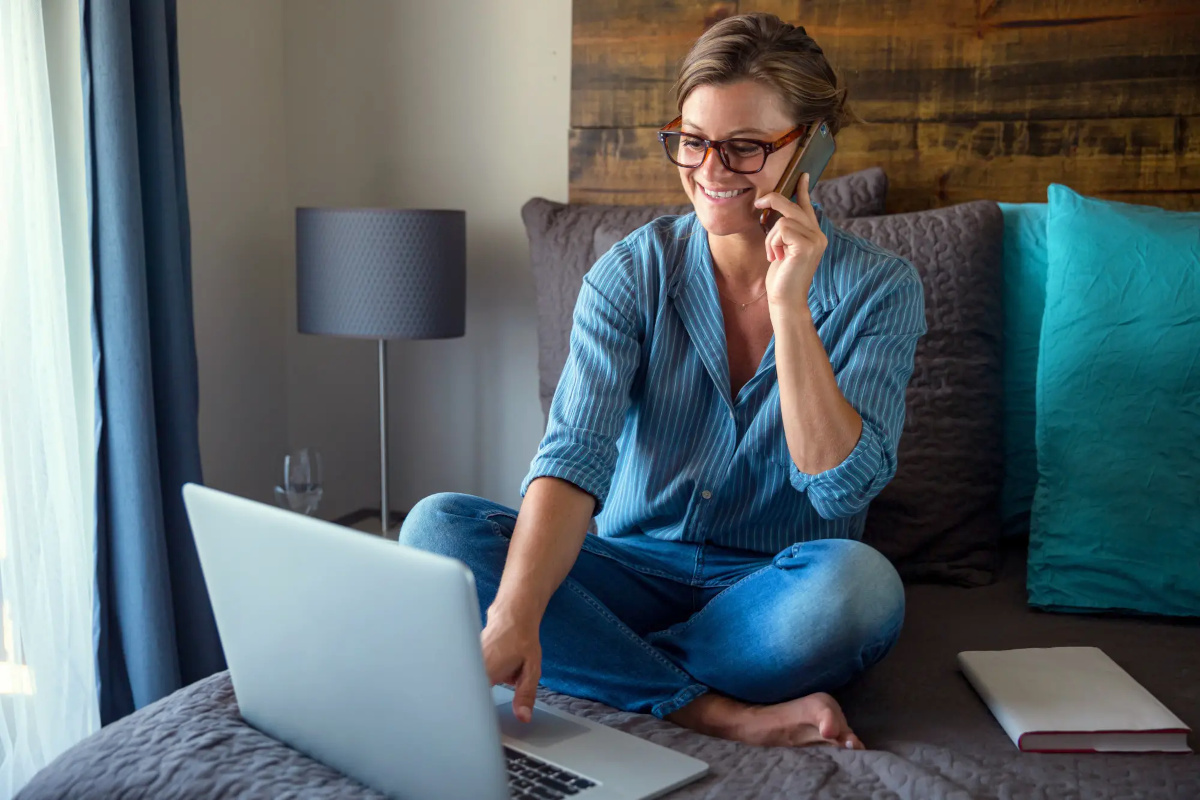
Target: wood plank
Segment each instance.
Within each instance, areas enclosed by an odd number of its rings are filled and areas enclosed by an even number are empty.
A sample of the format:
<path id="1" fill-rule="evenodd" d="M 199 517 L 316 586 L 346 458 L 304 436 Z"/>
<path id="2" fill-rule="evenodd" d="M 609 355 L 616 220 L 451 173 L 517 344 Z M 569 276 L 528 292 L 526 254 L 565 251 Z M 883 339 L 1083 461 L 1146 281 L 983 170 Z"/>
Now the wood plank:
<path id="1" fill-rule="evenodd" d="M 737 13 L 737 2 L 697 3 L 690 0 L 576 0 L 573 5 L 573 44 L 571 114 L 573 120 L 614 120 L 624 117 L 627 108 L 636 108 L 637 125 L 663 125 L 676 115 L 672 112 L 659 121 L 660 114 L 674 108 L 670 102 L 663 104 L 677 75 L 679 61 L 698 37 L 716 21 Z M 621 127 L 623 122 L 604 127 Z"/>
<path id="2" fill-rule="evenodd" d="M 613 36 L 637 36 L 641 38 L 681 37 L 695 39 L 705 29 L 718 20 L 738 13 L 738 0 L 719 0 L 715 2 L 699 3 L 694 0 L 574 0 L 572 12 L 572 25 L 576 36 L 582 31 L 603 29 Z"/>
<path id="3" fill-rule="evenodd" d="M 1043 0 L 981 0 L 976 3 L 981 23 L 994 26 L 1029 27 L 1040 25 L 1066 27 L 1100 21 L 1127 21 L 1135 18 L 1188 16 L 1196 13 L 1195 0 L 1100 0 L 1057 0 L 1050 2 Z"/>
<path id="4" fill-rule="evenodd" d="M 1135 192 L 1115 192 L 1111 193 L 1101 193 L 1095 196 L 1108 200 L 1141 205 L 1150 205 L 1170 210 L 1190 212 L 1200 212 L 1200 192 L 1151 193 Z"/>
<path id="5" fill-rule="evenodd" d="M 891 123 L 849 127 L 839 138 L 839 150 L 829 169 L 830 177 L 877 164 L 887 171 L 890 183 L 888 210 L 892 212 L 916 210 L 983 198 L 1013 202 L 1044 201 L 1047 184 L 1058 181 L 1088 195 L 1150 202 L 1168 208 L 1195 208 L 1200 191 L 1200 117 L 1093 120 L 985 121 L 959 123 Z M 685 202 L 677 170 L 666 159 L 652 129 L 573 129 L 570 136 L 570 201 L 587 203 L 651 204 Z"/>
<path id="6" fill-rule="evenodd" d="M 954 121 L 979 119 L 1045 119 L 1200 115 L 1200 3 L 1159 0 L 1137 4 L 1124 0 L 1048 4 L 1034 1 L 965 3 L 958 0 L 918 0 L 884 3 L 861 0 L 811 0 L 773 3 L 747 0 L 741 8 L 775 10 L 791 22 L 804 24 L 844 76 L 859 114 L 876 121 Z M 709 7 L 651 0 L 606 0 L 584 3 L 591 11 L 575 21 L 572 97 L 572 126 L 616 128 L 660 125 L 676 113 L 670 92 L 679 60 L 706 25 L 729 10 L 726 3 L 714 14 Z M 604 7 L 625 9 L 605 16 Z"/>
<path id="7" fill-rule="evenodd" d="M 1097 21 L 1124 20 L 1146 17 L 1171 17 L 1193 15 L 1195 11 L 1195 0 L 1020 0 L 864 0 L 743 0 L 738 4 L 741 12 L 764 11 L 796 24 L 849 24 L 867 24 L 884 20 L 894 20 L 908 27 L 937 24 L 948 19 L 963 24 L 1018 27 L 1044 25 L 1065 27 Z M 646 0 L 626 0 L 627 4 L 646 7 Z"/>

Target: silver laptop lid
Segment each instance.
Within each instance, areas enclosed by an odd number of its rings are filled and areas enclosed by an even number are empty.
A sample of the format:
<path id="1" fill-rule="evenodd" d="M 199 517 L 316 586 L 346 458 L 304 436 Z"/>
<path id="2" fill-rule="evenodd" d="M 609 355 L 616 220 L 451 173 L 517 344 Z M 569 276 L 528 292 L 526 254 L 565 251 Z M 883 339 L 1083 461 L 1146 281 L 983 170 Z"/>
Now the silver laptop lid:
<path id="1" fill-rule="evenodd" d="M 507 797 L 507 780 L 490 685 L 483 668 L 478 603 L 471 573 L 459 561 L 407 548 L 373 536 L 189 483 L 182 490 L 242 716 L 253 726 L 368 785 L 395 797 L 497 800 Z"/>

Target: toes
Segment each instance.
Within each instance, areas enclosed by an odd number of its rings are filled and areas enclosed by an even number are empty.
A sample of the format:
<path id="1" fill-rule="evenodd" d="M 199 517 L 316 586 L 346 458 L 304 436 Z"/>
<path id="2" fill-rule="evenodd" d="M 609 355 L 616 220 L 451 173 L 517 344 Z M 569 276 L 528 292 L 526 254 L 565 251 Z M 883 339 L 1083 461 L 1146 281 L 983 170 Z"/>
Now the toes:
<path id="1" fill-rule="evenodd" d="M 852 732 L 847 728 L 836 737 L 831 743 L 846 749 L 861 750 L 865 750 L 866 748 L 862 741 Z"/>
<path id="2" fill-rule="evenodd" d="M 816 711 L 816 726 L 824 737 L 832 739 L 840 739 L 849 728 L 848 724 L 836 708 L 823 705 Z"/>
<path id="3" fill-rule="evenodd" d="M 780 742 L 796 747 L 803 747 L 823 745 L 839 746 L 838 742 L 824 736 L 816 725 L 808 724 L 800 724 L 790 729 L 786 734 L 786 742 Z"/>

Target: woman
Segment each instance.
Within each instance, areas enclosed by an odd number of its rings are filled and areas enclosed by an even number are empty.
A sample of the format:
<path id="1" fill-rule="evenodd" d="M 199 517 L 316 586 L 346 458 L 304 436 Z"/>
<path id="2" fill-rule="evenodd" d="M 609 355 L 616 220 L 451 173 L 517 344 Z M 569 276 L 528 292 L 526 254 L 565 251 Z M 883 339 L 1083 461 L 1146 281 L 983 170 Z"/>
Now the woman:
<path id="1" fill-rule="evenodd" d="M 701 36 L 685 59 L 675 89 L 682 117 L 661 136 L 696 213 L 657 219 L 612 247 L 588 272 L 575 308 L 570 353 L 552 404 L 548 427 L 522 487 L 521 513 L 479 498 L 445 493 L 422 500 L 405 521 L 401 542 L 462 559 L 474 572 L 485 623 L 481 645 L 491 681 L 515 684 L 514 713 L 528 722 L 539 678 L 553 690 L 668 719 L 705 733 L 762 745 L 832 744 L 863 748 L 829 694 L 885 655 L 899 635 L 905 603 L 900 579 L 885 557 L 861 542 L 867 504 L 893 476 L 916 340 L 925 332 L 923 289 L 912 265 L 834 227 L 810 201 L 806 178 L 795 203 L 772 191 L 808 125 L 824 118 L 835 132 L 851 116 L 835 74 L 810 36 L 771 15 L 752 14 L 724 19 Z M 757 221 L 765 207 L 783 214 L 767 235 Z M 594 515 L 599 535 L 586 534 Z"/>

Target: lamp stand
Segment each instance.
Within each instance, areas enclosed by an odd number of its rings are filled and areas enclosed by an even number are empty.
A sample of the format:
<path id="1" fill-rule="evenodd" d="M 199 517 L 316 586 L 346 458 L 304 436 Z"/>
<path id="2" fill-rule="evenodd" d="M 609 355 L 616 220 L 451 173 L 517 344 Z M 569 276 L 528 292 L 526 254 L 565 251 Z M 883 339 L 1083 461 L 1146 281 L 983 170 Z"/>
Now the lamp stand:
<path id="1" fill-rule="evenodd" d="M 387 377 L 386 340 L 378 339 L 379 369 L 380 434 L 381 478 L 381 525 L 383 536 L 387 536 L 390 516 L 389 505 L 388 441 L 387 430 Z"/>
<path id="2" fill-rule="evenodd" d="M 388 539 L 392 521 L 389 503 L 389 487 L 387 417 L 388 408 L 387 387 L 386 340 L 378 340 L 380 388 L 379 392 L 380 410 L 380 454 L 381 476 L 381 507 L 378 511 L 373 508 L 361 508 L 332 520 L 334 523 L 348 527 L 355 527 L 364 520 L 378 516 L 381 521 L 381 534 Z M 402 524 L 406 515 L 401 511 L 397 521 Z"/>

